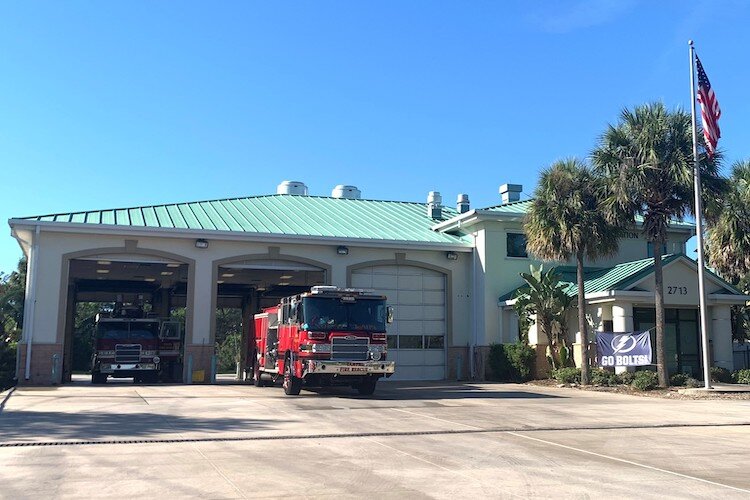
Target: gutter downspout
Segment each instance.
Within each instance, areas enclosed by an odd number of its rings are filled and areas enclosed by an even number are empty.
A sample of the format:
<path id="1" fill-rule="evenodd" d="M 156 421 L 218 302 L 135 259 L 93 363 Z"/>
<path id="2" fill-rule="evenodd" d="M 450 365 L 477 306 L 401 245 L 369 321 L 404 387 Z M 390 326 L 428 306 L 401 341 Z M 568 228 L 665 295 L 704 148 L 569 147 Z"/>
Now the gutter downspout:
<path id="1" fill-rule="evenodd" d="M 23 330 L 26 332 L 26 347 L 25 370 L 25 381 L 30 379 L 34 315 L 36 299 L 35 294 L 39 242 L 40 226 L 36 224 L 28 260 L 27 267 L 26 291 L 27 295 L 26 299 Z"/>

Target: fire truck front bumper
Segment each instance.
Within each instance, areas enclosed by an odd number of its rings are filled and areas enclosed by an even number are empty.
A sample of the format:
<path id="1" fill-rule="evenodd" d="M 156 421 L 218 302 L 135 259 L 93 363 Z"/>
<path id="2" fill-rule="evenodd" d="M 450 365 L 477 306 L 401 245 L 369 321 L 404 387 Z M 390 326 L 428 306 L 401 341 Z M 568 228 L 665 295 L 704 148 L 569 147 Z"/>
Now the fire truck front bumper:
<path id="1" fill-rule="evenodd" d="M 154 371 L 158 369 L 158 365 L 154 363 L 101 363 L 99 370 L 101 373 L 116 374 L 114 373 L 129 372 Z"/>
<path id="2" fill-rule="evenodd" d="M 395 361 L 339 361 L 317 360 L 307 360 L 306 364 L 307 374 L 326 374 L 349 375 L 358 375 L 381 374 L 389 375 L 395 373 Z"/>

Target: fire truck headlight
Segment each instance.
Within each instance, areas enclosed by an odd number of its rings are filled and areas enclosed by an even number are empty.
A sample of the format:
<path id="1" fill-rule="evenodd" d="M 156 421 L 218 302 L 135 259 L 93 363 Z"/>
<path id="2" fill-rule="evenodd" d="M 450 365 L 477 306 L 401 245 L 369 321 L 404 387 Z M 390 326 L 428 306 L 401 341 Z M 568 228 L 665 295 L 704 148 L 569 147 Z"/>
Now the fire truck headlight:
<path id="1" fill-rule="evenodd" d="M 377 361 L 381 359 L 382 355 L 380 351 L 378 350 L 376 351 L 374 350 L 370 352 L 370 356 L 372 360 Z"/>
<path id="2" fill-rule="evenodd" d="M 159 356 L 155 356 L 153 357 L 153 361 L 155 364 L 159 364 L 160 362 L 160 358 Z"/>

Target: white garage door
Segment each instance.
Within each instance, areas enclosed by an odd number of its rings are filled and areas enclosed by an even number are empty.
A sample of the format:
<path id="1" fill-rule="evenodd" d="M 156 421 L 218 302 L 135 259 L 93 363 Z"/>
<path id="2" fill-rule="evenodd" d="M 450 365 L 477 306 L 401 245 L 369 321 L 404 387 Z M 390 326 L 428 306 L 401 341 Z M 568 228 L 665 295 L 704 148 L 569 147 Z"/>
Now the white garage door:
<path id="1" fill-rule="evenodd" d="M 394 266 L 376 266 L 355 270 L 352 274 L 352 287 L 372 289 L 387 296 L 387 302 L 395 308 L 394 322 L 388 326 L 389 359 L 396 361 L 396 374 L 389 380 L 444 380 L 445 374 L 446 317 L 445 278 L 443 274 L 430 270 L 416 267 L 392 265 Z"/>

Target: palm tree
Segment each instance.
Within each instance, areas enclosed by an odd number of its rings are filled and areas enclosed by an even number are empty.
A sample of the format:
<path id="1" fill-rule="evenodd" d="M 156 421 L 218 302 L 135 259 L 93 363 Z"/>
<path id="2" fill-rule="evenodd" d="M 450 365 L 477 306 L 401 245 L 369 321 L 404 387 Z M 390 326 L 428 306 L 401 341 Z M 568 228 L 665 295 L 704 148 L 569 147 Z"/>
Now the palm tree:
<path id="1" fill-rule="evenodd" d="M 524 227 L 527 237 L 527 249 L 536 256 L 544 260 L 567 261 L 574 258 L 577 266 L 577 291 L 578 321 L 583 349 L 581 368 L 581 380 L 583 385 L 589 384 L 588 344 L 584 281 L 584 259 L 592 260 L 615 253 L 618 248 L 619 229 L 608 221 L 601 207 L 601 182 L 583 162 L 577 159 L 566 159 L 555 163 L 542 172 L 531 206 L 524 220 Z"/>
<path id="2" fill-rule="evenodd" d="M 564 290 L 565 286 L 553 269 L 545 272 L 541 264 L 538 269 L 531 265 L 529 273 L 520 273 L 526 284 L 518 290 L 515 297 L 516 301 L 514 307 L 520 318 L 529 325 L 536 323 L 539 332 L 547 338 L 550 364 L 553 369 L 557 369 L 566 365 L 569 358 L 565 335 L 565 317 L 572 303 L 572 299 L 565 294 Z"/>
<path id="3" fill-rule="evenodd" d="M 606 178 L 606 206 L 611 218 L 635 220 L 636 215 L 642 217 L 642 230 L 647 240 L 653 244 L 655 291 L 657 368 L 660 386 L 667 387 L 668 381 L 664 344 L 665 329 L 662 262 L 662 249 L 665 244 L 670 220 L 681 219 L 693 211 L 693 169 L 691 115 L 679 110 L 669 112 L 661 102 L 639 106 L 632 110 L 623 109 L 618 125 L 609 125 L 592 155 L 595 171 Z M 724 184 L 718 174 L 718 154 L 709 160 L 703 152 L 700 159 L 703 188 L 707 202 L 716 200 Z"/>
<path id="4" fill-rule="evenodd" d="M 722 207 L 707 235 L 707 257 L 710 264 L 716 271 L 733 284 L 738 284 L 750 274 L 750 160 L 735 162 L 732 167 L 732 171 L 729 181 L 729 189 L 723 198 Z"/>
<path id="5" fill-rule="evenodd" d="M 717 271 L 720 275 L 745 292 L 750 288 L 750 160 L 736 162 L 733 166 L 727 190 L 707 235 L 707 258 L 709 265 Z M 748 306 L 732 306 L 732 322 L 733 338 L 743 340 L 747 337 Z"/>

